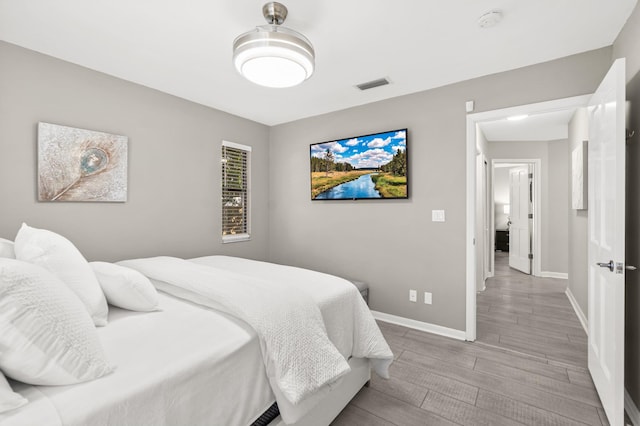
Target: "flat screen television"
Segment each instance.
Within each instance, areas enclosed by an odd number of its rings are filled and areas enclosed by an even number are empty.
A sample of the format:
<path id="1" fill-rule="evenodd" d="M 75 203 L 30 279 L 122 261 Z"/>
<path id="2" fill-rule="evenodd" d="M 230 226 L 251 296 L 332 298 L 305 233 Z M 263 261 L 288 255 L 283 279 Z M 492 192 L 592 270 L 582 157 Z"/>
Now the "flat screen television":
<path id="1" fill-rule="evenodd" d="M 313 144 L 310 145 L 311 191 L 311 200 L 348 200 L 371 199 L 408 199 L 408 168 L 407 145 L 407 128 Z"/>

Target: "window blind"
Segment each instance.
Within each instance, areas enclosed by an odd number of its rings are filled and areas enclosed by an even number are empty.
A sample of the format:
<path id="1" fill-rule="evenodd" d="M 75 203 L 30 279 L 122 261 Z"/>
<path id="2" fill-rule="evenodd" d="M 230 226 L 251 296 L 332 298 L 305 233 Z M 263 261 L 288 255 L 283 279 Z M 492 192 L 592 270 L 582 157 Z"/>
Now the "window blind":
<path id="1" fill-rule="evenodd" d="M 249 166 L 250 147 L 245 147 L 241 145 L 227 142 L 223 142 L 222 149 L 222 233 L 223 241 L 230 241 L 245 240 L 249 238 Z"/>

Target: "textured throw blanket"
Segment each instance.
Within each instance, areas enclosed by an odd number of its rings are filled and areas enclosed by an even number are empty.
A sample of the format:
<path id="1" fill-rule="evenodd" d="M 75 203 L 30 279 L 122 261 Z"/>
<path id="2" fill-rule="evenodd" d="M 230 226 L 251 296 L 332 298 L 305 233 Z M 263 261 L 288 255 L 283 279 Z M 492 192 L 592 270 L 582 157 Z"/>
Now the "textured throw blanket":
<path id="1" fill-rule="evenodd" d="M 334 382 L 351 370 L 345 358 L 328 338 L 322 316 L 318 307 L 309 295 L 289 283 L 249 276 L 236 272 L 171 257 L 156 257 L 123 261 L 118 264 L 135 269 L 155 281 L 164 283 L 162 290 L 177 296 L 230 314 L 246 322 L 257 332 L 268 377 L 290 403 L 298 404 L 321 388 Z M 374 367 L 381 376 L 388 377 L 388 367 L 392 359 L 392 354 L 369 312 L 361 312 L 359 316 L 368 315 L 369 319 L 360 317 L 355 320 L 369 325 L 358 333 L 352 356 L 377 358 Z"/>

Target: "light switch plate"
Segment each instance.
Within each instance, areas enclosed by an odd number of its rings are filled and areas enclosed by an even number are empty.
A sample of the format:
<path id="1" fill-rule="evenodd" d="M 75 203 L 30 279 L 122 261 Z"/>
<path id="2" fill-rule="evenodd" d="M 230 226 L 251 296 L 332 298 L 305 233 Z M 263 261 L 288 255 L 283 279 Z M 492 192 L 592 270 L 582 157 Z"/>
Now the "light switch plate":
<path id="1" fill-rule="evenodd" d="M 432 210 L 432 221 L 435 222 L 445 222 L 445 211 L 443 210 Z"/>

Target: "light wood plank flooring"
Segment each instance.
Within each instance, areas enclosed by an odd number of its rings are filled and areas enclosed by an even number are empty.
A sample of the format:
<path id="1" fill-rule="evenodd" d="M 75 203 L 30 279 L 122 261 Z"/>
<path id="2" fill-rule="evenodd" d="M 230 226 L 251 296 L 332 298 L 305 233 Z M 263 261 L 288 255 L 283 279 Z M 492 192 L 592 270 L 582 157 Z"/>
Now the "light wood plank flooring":
<path id="1" fill-rule="evenodd" d="M 547 278 L 542 279 L 521 273 L 508 267 L 508 253 L 497 252 L 496 257 L 495 276 L 487 281 L 487 289 L 477 295 L 477 338 L 479 342 L 521 352 L 535 356 L 548 359 L 550 363 L 560 365 L 567 364 L 587 368 L 587 337 L 565 293 L 566 280 Z"/>
<path id="2" fill-rule="evenodd" d="M 586 367 L 586 337 L 564 293 L 566 281 L 534 278 L 509 269 L 499 256 L 495 277 L 487 281 L 487 290 L 478 294 L 478 340 L 472 344 L 381 322 L 379 324 L 396 357 L 390 369 L 391 379 L 385 380 L 373 375 L 370 387 L 363 388 L 332 424 L 337 426 L 392 425 L 583 425 L 601 426 L 607 424 L 600 402 Z"/>

